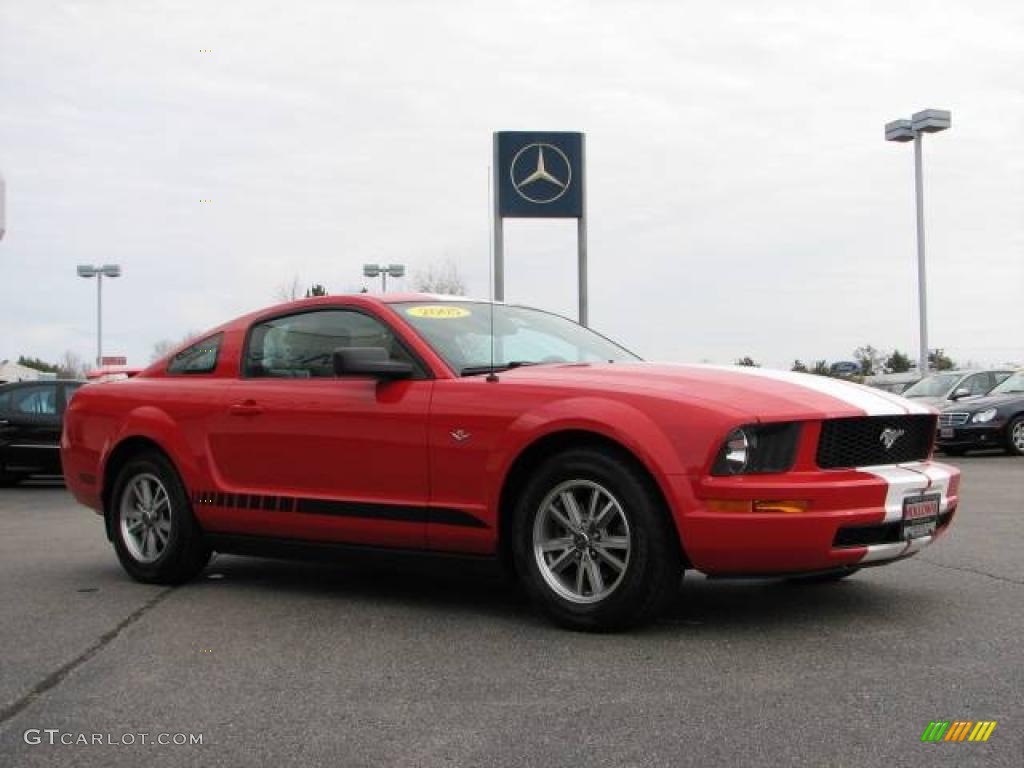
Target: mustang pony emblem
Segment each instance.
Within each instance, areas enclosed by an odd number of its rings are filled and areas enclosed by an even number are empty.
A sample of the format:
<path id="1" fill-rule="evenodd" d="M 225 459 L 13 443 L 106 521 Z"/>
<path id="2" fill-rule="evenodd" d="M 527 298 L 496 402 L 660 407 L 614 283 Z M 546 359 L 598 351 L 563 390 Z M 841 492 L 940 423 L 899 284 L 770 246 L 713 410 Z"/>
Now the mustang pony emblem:
<path id="1" fill-rule="evenodd" d="M 880 434 L 879 438 L 887 451 L 891 450 L 896 441 L 905 434 L 905 430 L 890 427 L 883 430 Z"/>
<path id="2" fill-rule="evenodd" d="M 456 429 L 450 432 L 452 438 L 459 442 L 467 440 L 472 434 L 462 429 Z"/>

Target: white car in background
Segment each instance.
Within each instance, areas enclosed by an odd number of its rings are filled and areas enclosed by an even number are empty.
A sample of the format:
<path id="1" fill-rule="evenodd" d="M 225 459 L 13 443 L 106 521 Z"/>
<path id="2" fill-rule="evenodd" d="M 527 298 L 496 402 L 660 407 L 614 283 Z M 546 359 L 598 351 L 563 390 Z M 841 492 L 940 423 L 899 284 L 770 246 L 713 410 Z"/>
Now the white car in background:
<path id="1" fill-rule="evenodd" d="M 1013 374 L 1014 370 L 994 369 L 993 370 L 955 371 L 943 371 L 929 375 L 903 392 L 901 396 L 941 409 L 959 400 L 967 398 L 984 396 L 996 386 Z"/>

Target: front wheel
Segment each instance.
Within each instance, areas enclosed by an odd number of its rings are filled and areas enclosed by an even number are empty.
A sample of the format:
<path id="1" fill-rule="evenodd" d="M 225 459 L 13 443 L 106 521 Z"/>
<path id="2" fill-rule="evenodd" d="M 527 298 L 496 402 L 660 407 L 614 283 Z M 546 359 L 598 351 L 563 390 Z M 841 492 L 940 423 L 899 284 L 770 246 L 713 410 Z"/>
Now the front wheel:
<path id="1" fill-rule="evenodd" d="M 682 568 L 677 535 L 661 499 L 650 480 L 628 459 L 590 447 L 565 451 L 549 458 L 529 482 L 517 508 L 514 550 L 517 569 L 532 600 L 556 622 L 572 629 L 603 631 L 620 629 L 653 619 L 678 592 Z"/>
<path id="2" fill-rule="evenodd" d="M 191 579 L 205 567 L 212 553 L 203 540 L 202 532 L 194 518 L 182 483 L 173 465 L 161 454 L 149 453 L 131 460 L 121 469 L 114 487 L 110 511 L 115 551 L 124 569 L 137 581 L 160 584 L 177 584 Z"/>
<path id="3" fill-rule="evenodd" d="M 1024 415 L 1017 417 L 1011 421 L 1007 428 L 1007 442 L 1006 449 L 1009 454 L 1020 456 L 1024 455 Z"/>

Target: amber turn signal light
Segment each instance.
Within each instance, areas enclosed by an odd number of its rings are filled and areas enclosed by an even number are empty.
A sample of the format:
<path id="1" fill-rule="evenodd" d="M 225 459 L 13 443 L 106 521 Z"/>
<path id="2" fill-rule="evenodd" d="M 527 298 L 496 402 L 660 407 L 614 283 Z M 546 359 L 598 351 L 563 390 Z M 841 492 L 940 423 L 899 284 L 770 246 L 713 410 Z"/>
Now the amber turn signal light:
<path id="1" fill-rule="evenodd" d="M 732 513 L 777 513 L 788 514 L 805 512 L 810 506 L 809 502 L 802 500 L 736 500 L 712 499 L 707 502 L 708 509 L 715 512 Z"/>

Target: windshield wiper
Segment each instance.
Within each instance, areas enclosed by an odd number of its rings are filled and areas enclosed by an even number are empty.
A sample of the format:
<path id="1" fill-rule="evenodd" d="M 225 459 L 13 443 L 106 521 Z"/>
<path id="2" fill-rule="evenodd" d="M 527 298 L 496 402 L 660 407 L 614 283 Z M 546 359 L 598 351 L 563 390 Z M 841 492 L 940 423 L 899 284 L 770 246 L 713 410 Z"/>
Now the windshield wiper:
<path id="1" fill-rule="evenodd" d="M 460 375 L 465 376 L 479 375 L 492 372 L 493 371 L 498 372 L 525 366 L 537 365 L 538 363 L 531 361 L 511 361 L 502 364 L 471 366 L 461 369 Z"/>

